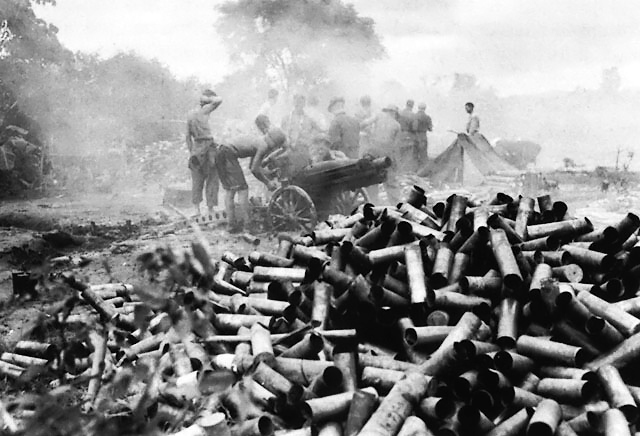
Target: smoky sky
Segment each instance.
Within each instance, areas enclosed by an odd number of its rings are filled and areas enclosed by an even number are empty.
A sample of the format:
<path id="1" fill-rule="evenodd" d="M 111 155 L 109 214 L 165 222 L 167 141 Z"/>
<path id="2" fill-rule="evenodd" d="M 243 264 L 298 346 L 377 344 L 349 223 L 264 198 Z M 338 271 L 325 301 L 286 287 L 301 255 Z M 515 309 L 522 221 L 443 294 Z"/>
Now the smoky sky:
<path id="1" fill-rule="evenodd" d="M 603 69 L 615 66 L 619 68 L 625 86 L 640 87 L 640 28 L 637 24 L 640 17 L 640 2 L 630 1 L 605 2 L 590 0 L 534 0 L 520 1 L 498 0 L 400 0 L 392 2 L 381 0 L 354 0 L 354 5 L 359 12 L 374 19 L 388 51 L 388 59 L 380 64 L 379 71 L 388 70 L 392 66 L 400 81 L 412 81 L 416 75 L 423 75 L 430 79 L 456 72 L 476 74 L 482 84 L 493 86 L 499 93 L 524 93 L 597 86 Z"/>
<path id="2" fill-rule="evenodd" d="M 411 86 L 420 83 L 436 83 L 440 78 L 459 73 L 475 74 L 481 85 L 494 87 L 501 95 L 537 93 L 554 90 L 571 90 L 579 87 L 594 88 L 598 86 L 603 68 L 618 67 L 625 87 L 640 88 L 640 1 L 631 0 L 608 2 L 588 0 L 351 0 L 359 14 L 373 18 L 389 56 L 372 67 L 373 76 L 380 81 L 393 79 Z M 144 56 L 159 59 L 181 77 L 193 75 L 203 80 L 215 82 L 233 70 L 223 45 L 215 31 L 217 0 L 59 0 L 56 6 L 37 7 L 39 14 L 59 27 L 61 41 L 72 49 L 98 53 L 106 57 L 118 51 L 135 51 Z"/>

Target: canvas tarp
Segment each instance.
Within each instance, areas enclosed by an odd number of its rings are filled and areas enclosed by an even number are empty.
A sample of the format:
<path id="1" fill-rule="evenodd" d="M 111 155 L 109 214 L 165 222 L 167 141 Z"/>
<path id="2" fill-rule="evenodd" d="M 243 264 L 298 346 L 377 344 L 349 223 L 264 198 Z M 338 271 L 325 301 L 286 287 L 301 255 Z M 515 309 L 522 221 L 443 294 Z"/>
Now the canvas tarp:
<path id="1" fill-rule="evenodd" d="M 449 147 L 433 160 L 428 162 L 418 173 L 419 176 L 428 177 L 435 183 L 457 183 L 467 185 L 474 185 L 481 184 L 487 175 L 507 172 L 512 173 L 518 173 L 517 169 L 509 164 L 496 153 L 491 145 L 482 134 L 477 134 L 470 136 L 461 132 Z"/>

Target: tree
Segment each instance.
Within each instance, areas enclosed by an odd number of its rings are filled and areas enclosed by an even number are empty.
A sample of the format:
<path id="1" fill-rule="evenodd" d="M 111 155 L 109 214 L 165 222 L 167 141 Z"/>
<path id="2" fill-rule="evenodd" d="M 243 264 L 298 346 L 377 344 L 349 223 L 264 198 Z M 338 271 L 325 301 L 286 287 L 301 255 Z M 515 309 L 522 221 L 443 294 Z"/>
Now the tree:
<path id="1" fill-rule="evenodd" d="M 104 61 L 93 55 L 71 52 L 58 42 L 56 28 L 40 19 L 34 14 L 33 3 L 54 3 L 50 0 L 0 0 L 0 148 L 6 158 L 11 150 L 16 157 L 17 144 L 11 126 L 17 126 L 26 132 L 19 136 L 42 150 L 38 156 L 45 156 L 45 147 L 53 155 L 64 156 L 56 161 L 56 156 L 52 156 L 53 164 L 65 161 L 54 170 L 65 173 L 72 169 L 71 160 L 95 160 L 101 170 L 109 165 L 101 156 L 112 154 L 125 155 L 124 146 L 132 147 L 184 137 L 184 120 L 188 111 L 196 104 L 201 85 L 194 80 L 179 81 L 159 62 L 145 59 L 133 54 L 120 53 Z M 25 170 L 17 176 L 1 170 L 15 165 L 14 173 L 19 169 L 17 157 L 14 162 L 6 159 L 0 165 L 0 195 L 6 192 L 3 183 L 24 179 L 32 187 L 31 179 L 24 176 Z M 89 173 L 83 161 L 79 166 L 84 173 Z M 4 131 L 11 133 L 3 136 Z"/>
<path id="2" fill-rule="evenodd" d="M 0 126 L 16 122 L 29 130 L 32 142 L 38 140 L 33 132 L 40 129 L 33 120 L 39 114 L 46 114 L 49 102 L 44 99 L 38 87 L 33 85 L 49 81 L 51 73 L 73 59 L 72 53 L 64 48 L 57 39 L 57 28 L 36 17 L 32 7 L 32 3 L 54 3 L 50 0 L 38 0 L 34 2 L 27 0 L 5 0 L 0 3 L 0 10 L 2 41 L 0 61 Z"/>
<path id="3" fill-rule="evenodd" d="M 286 90 L 315 87 L 330 80 L 330 71 L 340 65 L 363 63 L 384 56 L 385 51 L 375 31 L 373 19 L 359 16 L 352 4 L 345 4 L 340 0 L 240 0 L 224 2 L 219 8 L 221 15 L 217 23 L 218 31 L 226 44 L 232 60 L 241 70 L 251 70 L 255 77 L 267 77 L 268 81 Z"/>

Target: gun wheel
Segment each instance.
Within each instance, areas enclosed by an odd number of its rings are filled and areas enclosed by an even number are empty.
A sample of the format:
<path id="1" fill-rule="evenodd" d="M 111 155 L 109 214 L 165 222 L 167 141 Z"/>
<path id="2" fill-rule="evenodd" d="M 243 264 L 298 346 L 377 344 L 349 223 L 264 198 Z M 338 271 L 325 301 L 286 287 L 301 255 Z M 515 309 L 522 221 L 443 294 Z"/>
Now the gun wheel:
<path id="1" fill-rule="evenodd" d="M 332 208 L 335 214 L 336 213 L 344 215 L 349 215 L 359 206 L 369 202 L 369 198 L 366 192 L 363 188 L 357 188 L 352 190 L 346 190 L 338 192 L 334 198 Z"/>
<path id="2" fill-rule="evenodd" d="M 296 186 L 285 186 L 275 191 L 270 200 L 268 206 L 268 214 L 272 230 L 276 231 L 293 230 L 312 231 L 317 223 L 317 215 L 316 208 L 312 200 L 304 190 Z"/>

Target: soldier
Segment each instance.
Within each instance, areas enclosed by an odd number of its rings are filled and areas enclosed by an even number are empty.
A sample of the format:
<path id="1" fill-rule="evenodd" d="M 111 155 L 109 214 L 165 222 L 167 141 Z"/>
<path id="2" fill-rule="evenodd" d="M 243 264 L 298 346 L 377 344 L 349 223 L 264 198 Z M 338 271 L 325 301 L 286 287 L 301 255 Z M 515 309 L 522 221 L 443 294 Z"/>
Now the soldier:
<path id="1" fill-rule="evenodd" d="M 356 112 L 355 117 L 360 123 L 362 123 L 373 116 L 371 97 L 367 95 L 360 97 L 360 109 Z M 368 153 L 371 147 L 370 141 L 371 131 L 370 126 L 364 128 L 361 126 L 359 143 L 360 145 L 360 154 L 362 155 Z"/>
<path id="2" fill-rule="evenodd" d="M 308 105 L 306 109 L 307 114 L 316 124 L 322 132 L 326 132 L 329 124 L 326 116 L 325 112 L 320 109 L 319 106 L 320 103 L 318 97 L 314 95 L 310 95 L 308 99 Z"/>
<path id="3" fill-rule="evenodd" d="M 222 101 L 212 90 L 206 89 L 200 98 L 200 108 L 191 112 L 187 119 L 187 126 L 186 141 L 190 155 L 188 166 L 191 172 L 192 182 L 192 202 L 194 206 L 196 215 L 200 215 L 200 204 L 203 198 L 203 189 L 205 189 L 207 206 L 211 214 L 214 207 L 218 205 L 218 197 L 219 185 L 218 176 L 215 168 L 216 146 L 209 123 L 209 115 L 218 108 Z"/>
<path id="4" fill-rule="evenodd" d="M 415 133 L 413 129 L 415 117 L 413 110 L 414 105 L 414 101 L 410 99 L 406 101 L 406 106 L 399 114 L 398 120 L 400 124 L 402 133 L 402 137 L 400 146 L 401 152 L 400 167 L 405 171 L 415 171 L 417 162 L 415 158 L 417 153 L 417 142 Z"/>
<path id="5" fill-rule="evenodd" d="M 392 160 L 392 164 L 387 171 L 387 180 L 383 185 L 387 194 L 388 204 L 397 204 L 400 198 L 401 194 L 397 178 L 397 162 L 400 150 L 398 146 L 401 139 L 401 127 L 397 119 L 398 108 L 394 105 L 389 105 L 382 109 L 382 113 L 375 115 L 362 123 L 363 128 L 371 127 L 371 155 L 375 157 L 389 156 Z M 379 203 L 379 189 L 377 185 L 367 188 L 371 201 L 375 204 Z"/>
<path id="6" fill-rule="evenodd" d="M 267 186 L 270 191 L 275 190 L 278 186 L 276 182 L 268 179 L 262 168 L 264 159 L 273 152 L 285 146 L 286 138 L 283 132 L 278 128 L 271 128 L 268 118 L 261 114 L 255 121 L 258 128 L 265 136 L 257 136 L 245 135 L 232 140 L 227 144 L 220 145 L 216 162 L 221 183 L 225 191 L 225 205 L 230 232 L 243 232 L 244 225 L 249 225 L 249 213 L 248 186 L 238 159 L 245 158 L 250 158 L 250 170 L 255 177 Z M 238 203 L 241 214 L 236 214 L 234 199 L 236 192 L 238 196 Z"/>
<path id="7" fill-rule="evenodd" d="M 354 159 L 358 159 L 359 149 L 360 123 L 353 117 L 346 114 L 345 109 L 345 101 L 342 97 L 332 98 L 327 110 L 335 116 L 330 125 L 328 133 L 328 138 L 331 144 L 331 149 L 342 151 L 348 157 Z"/>
<path id="8" fill-rule="evenodd" d="M 271 88 L 268 92 L 267 99 L 261 106 L 259 110 L 258 115 L 263 115 L 269 118 L 270 122 L 275 124 L 279 121 L 281 114 L 281 109 L 278 104 L 279 93 L 277 89 Z"/>
<path id="9" fill-rule="evenodd" d="M 478 116 L 474 114 L 474 104 L 471 102 L 467 102 L 465 105 L 465 111 L 469 114 L 469 118 L 466 126 L 466 130 L 467 134 L 471 136 L 479 132 L 480 122 Z"/>
<path id="10" fill-rule="evenodd" d="M 415 116 L 413 126 L 413 130 L 415 131 L 417 142 L 417 152 L 415 158 L 419 167 L 428 161 L 428 141 L 427 132 L 431 132 L 433 127 L 431 117 L 425 113 L 426 107 L 426 103 L 420 103 L 418 106 L 418 110 Z"/>
<path id="11" fill-rule="evenodd" d="M 305 112 L 306 98 L 302 95 L 298 94 L 294 96 L 294 109 L 289 115 L 285 117 L 282 123 L 282 129 L 285 133 L 289 141 L 290 146 L 294 149 L 301 148 L 308 150 L 312 140 L 321 132 L 319 125 Z"/>

